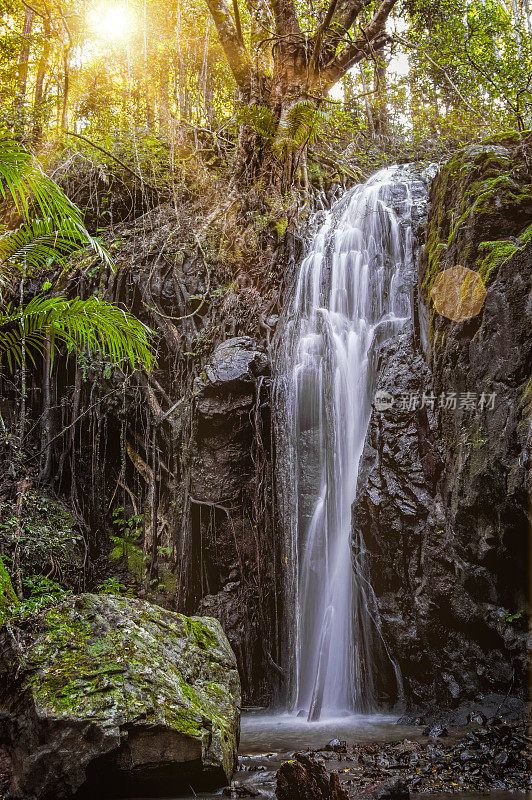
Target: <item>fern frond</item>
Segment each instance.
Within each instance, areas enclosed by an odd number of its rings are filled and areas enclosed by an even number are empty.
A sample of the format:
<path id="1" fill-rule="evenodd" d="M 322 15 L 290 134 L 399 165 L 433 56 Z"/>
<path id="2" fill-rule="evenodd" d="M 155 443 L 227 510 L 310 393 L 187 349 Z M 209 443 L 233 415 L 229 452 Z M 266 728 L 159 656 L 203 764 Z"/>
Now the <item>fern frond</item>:
<path id="1" fill-rule="evenodd" d="M 51 366 L 55 350 L 63 344 L 77 351 L 87 350 L 98 351 L 109 357 L 113 363 L 119 365 L 126 360 L 134 367 L 138 362 L 150 370 L 153 364 L 153 354 L 147 338 L 153 332 L 135 317 L 116 306 L 92 297 L 86 300 L 38 295 L 20 310 L 8 305 L 5 312 L 0 314 L 0 357 L 5 354 L 10 369 L 21 363 L 23 346 L 32 359 L 32 350 L 42 354 L 47 338 L 51 345 Z"/>
<path id="2" fill-rule="evenodd" d="M 277 129 L 277 120 L 273 111 L 266 106 L 258 105 L 253 105 L 240 108 L 236 111 L 234 118 L 237 125 L 247 125 L 255 131 L 266 143 L 272 142 L 275 137 Z"/>
<path id="3" fill-rule="evenodd" d="M 278 134 L 275 144 L 277 150 L 284 153 L 293 152 L 305 144 L 312 144 L 316 139 L 329 119 L 329 113 L 321 109 L 317 109 L 309 99 L 302 99 L 293 104 L 287 111 L 279 123 Z"/>

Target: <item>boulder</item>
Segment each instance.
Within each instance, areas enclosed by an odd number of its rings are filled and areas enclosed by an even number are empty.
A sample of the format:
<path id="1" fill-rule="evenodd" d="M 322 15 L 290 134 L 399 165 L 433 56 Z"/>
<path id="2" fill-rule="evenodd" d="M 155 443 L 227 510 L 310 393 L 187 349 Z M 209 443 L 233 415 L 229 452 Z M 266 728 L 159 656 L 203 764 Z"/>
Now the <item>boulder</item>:
<path id="1" fill-rule="evenodd" d="M 235 657 L 219 623 L 215 619 L 183 616 L 139 600 L 109 595 L 79 595 L 21 622 L 13 622 L 0 630 L 0 741 L 5 744 L 11 763 L 11 778 L 7 797 L 37 800 L 60 800 L 72 797 L 175 794 L 184 789 L 206 790 L 228 784 L 236 762 L 239 734 L 240 686 Z"/>
<path id="2" fill-rule="evenodd" d="M 264 350 L 255 340 L 250 337 L 243 336 L 229 339 L 219 345 L 214 351 L 209 362 L 205 367 L 205 376 L 202 384 L 212 386 L 230 388 L 242 382 L 253 383 L 257 376 L 267 373 L 269 366 L 268 358 Z"/>
<path id="3" fill-rule="evenodd" d="M 334 772 L 329 774 L 322 762 L 307 754 L 297 753 L 294 759 L 283 763 L 277 773 L 276 800 L 349 800 L 349 793 L 340 785 L 338 775 Z"/>

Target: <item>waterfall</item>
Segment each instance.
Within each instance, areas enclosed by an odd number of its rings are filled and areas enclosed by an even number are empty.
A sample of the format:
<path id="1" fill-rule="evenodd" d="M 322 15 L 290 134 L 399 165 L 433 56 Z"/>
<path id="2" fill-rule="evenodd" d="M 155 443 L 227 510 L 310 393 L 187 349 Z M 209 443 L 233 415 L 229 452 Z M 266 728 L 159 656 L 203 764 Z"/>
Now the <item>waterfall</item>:
<path id="1" fill-rule="evenodd" d="M 379 344 L 400 330 L 410 317 L 413 260 L 411 226 L 413 176 L 407 167 L 392 167 L 379 171 L 364 184 L 351 189 L 328 213 L 299 269 L 294 294 L 281 336 L 281 372 L 278 383 L 284 430 L 278 441 L 284 456 L 284 504 L 289 521 L 285 560 L 291 578 L 288 615 L 291 621 L 288 659 L 291 671 L 291 707 L 311 720 L 351 712 L 367 712 L 377 708 L 377 673 L 383 659 L 398 673 L 382 638 L 377 606 L 369 580 L 363 541 L 351 542 L 351 507 L 355 498 L 358 469 L 371 412 Z"/>

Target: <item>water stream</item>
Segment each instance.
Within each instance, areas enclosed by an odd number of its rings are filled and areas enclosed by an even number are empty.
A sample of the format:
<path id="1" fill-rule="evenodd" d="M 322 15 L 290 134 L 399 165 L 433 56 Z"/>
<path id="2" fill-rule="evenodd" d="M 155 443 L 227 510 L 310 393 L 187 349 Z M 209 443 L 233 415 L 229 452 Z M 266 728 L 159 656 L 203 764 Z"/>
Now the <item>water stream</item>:
<path id="1" fill-rule="evenodd" d="M 350 744 L 420 739 L 421 728 L 396 724 L 396 717 L 374 712 L 380 702 L 377 675 L 382 669 L 395 670 L 396 690 L 400 693 L 400 674 L 382 638 L 376 602 L 370 583 L 363 541 L 351 542 L 351 507 L 355 497 L 359 463 L 369 422 L 375 386 L 379 344 L 403 328 L 411 316 L 413 278 L 412 217 L 426 201 L 426 185 L 407 167 L 390 167 L 349 192 L 327 213 L 299 270 L 292 305 L 281 336 L 281 366 L 278 383 L 279 415 L 283 424 L 278 432 L 278 468 L 283 479 L 282 510 L 288 523 L 285 560 L 292 577 L 288 582 L 288 608 L 292 610 L 286 662 L 291 666 L 290 710 L 284 713 L 248 713 L 243 715 L 239 765 L 235 780 L 251 786 L 263 799 L 274 800 L 277 768 L 296 751 L 321 749 L 331 738 L 345 739 Z M 197 794 L 178 795 L 183 800 L 220 798 L 221 791 Z M 448 793 L 417 794 L 418 800 L 451 800 Z M 508 791 L 490 792 L 490 800 L 515 800 L 516 795 Z M 462 793 L 462 800 L 480 800 L 479 793 Z"/>
<path id="2" fill-rule="evenodd" d="M 351 507 L 355 497 L 359 464 L 370 417 L 376 377 L 376 359 L 379 343 L 400 330 L 409 317 L 412 261 L 411 211 L 413 174 L 404 166 L 384 169 L 348 193 L 328 213 L 300 267 L 290 315 L 283 334 L 284 348 L 281 381 L 285 423 L 287 427 L 285 462 L 290 465 L 287 486 L 290 523 L 289 557 L 292 573 L 293 620 L 288 658 L 291 668 L 290 707 L 310 720 L 347 713 L 372 711 L 378 706 L 378 686 L 374 676 L 384 660 L 395 673 L 398 693 L 401 679 L 382 639 L 376 604 L 369 580 L 363 541 L 351 542 Z"/>

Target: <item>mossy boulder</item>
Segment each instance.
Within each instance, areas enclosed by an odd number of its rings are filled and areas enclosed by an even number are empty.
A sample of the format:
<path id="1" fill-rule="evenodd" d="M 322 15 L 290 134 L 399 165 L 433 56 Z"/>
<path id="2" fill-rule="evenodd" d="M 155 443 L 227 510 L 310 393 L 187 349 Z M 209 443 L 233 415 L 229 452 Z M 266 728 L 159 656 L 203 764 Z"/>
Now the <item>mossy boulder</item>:
<path id="1" fill-rule="evenodd" d="M 72 797 L 138 794 L 175 794 L 184 789 L 206 790 L 229 782 L 236 760 L 239 734 L 240 686 L 235 657 L 218 621 L 204 617 L 186 617 L 140 600 L 108 595 L 86 594 L 74 597 L 34 617 L 0 631 L 0 733 L 13 762 L 9 797 L 59 800 Z"/>

